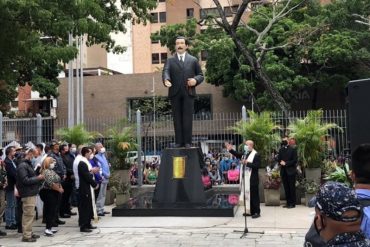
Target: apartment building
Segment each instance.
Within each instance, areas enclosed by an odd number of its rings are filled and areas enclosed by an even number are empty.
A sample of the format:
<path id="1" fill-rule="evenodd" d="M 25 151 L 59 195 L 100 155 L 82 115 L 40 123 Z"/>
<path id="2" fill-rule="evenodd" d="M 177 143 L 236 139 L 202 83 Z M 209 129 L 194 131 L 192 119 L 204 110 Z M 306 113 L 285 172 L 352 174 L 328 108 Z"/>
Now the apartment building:
<path id="1" fill-rule="evenodd" d="M 127 32 L 124 34 L 111 34 L 117 43 L 128 48 L 123 54 L 115 54 L 106 52 L 100 45 L 95 45 L 91 47 L 83 46 L 82 52 L 83 56 L 83 68 L 106 68 L 124 74 L 149 73 L 160 71 L 164 64 L 167 58 L 170 54 L 167 48 L 162 46 L 159 42 L 152 42 L 150 37 L 152 33 L 159 31 L 161 26 L 181 23 L 185 23 L 190 18 L 195 18 L 200 20 L 210 13 L 217 13 L 216 7 L 212 0 L 158 0 L 157 8 L 151 12 L 152 17 L 151 21 L 146 24 L 148 25 L 127 23 L 126 26 Z M 235 9 L 242 0 L 221 0 L 220 2 L 227 12 L 232 16 L 232 7 Z"/>

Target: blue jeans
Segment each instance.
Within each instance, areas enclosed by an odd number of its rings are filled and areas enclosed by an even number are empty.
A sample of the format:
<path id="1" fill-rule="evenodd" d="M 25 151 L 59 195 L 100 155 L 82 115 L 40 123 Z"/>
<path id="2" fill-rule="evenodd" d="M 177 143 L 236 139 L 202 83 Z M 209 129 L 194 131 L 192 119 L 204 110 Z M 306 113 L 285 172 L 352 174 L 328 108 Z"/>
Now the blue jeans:
<path id="1" fill-rule="evenodd" d="M 7 203 L 5 211 L 5 218 L 6 224 L 7 226 L 16 225 L 16 220 L 15 216 L 16 208 L 16 203 L 14 194 L 14 190 L 10 190 L 12 191 L 6 191 L 6 199 Z"/>

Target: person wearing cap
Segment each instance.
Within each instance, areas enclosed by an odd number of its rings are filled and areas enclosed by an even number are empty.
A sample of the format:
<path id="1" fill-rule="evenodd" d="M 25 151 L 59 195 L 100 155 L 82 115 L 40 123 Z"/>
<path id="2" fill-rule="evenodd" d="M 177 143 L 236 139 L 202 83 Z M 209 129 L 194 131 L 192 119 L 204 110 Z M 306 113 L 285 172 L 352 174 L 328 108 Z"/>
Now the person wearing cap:
<path id="1" fill-rule="evenodd" d="M 324 241 L 328 247 L 334 246 L 349 247 L 361 247 L 370 246 L 370 241 L 366 239 L 364 233 L 360 230 L 361 222 L 361 216 L 362 216 L 360 203 L 357 197 L 356 192 L 343 183 L 330 181 L 321 186 L 316 196 L 315 210 L 316 214 L 313 223 L 317 233 Z"/>
<path id="2" fill-rule="evenodd" d="M 24 151 L 24 157 L 19 164 L 16 171 L 16 186 L 20 197 L 22 202 L 22 207 L 23 211 L 22 218 L 22 227 L 23 235 L 22 242 L 36 242 L 36 239 L 41 236 L 32 233 L 32 225 L 35 215 L 36 199 L 36 195 L 38 194 L 41 184 L 45 177 L 41 174 L 37 176 L 34 169 L 31 161 L 34 157 L 34 149 L 29 148 Z"/>

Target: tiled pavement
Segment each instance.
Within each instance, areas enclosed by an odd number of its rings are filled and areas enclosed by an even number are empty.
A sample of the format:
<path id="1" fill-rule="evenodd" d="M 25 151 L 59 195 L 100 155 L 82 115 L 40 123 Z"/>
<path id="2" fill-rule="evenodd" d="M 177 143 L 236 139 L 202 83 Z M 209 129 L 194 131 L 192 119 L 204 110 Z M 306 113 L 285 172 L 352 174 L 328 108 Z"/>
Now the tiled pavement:
<path id="1" fill-rule="evenodd" d="M 59 232 L 53 237 L 42 236 L 36 243 L 21 243 L 21 235 L 8 230 L 8 236 L 0 239 L 0 246 L 8 247 L 37 246 L 46 246 L 65 247 L 74 246 L 83 247 L 91 246 L 98 247 L 129 246 L 133 247 L 140 246 L 166 247 L 189 246 L 230 246 L 235 247 L 242 246 L 261 247 L 282 246 L 286 247 L 295 246 L 303 246 L 304 236 L 313 218 L 312 210 L 304 206 L 298 206 L 293 209 L 287 209 L 280 207 L 266 207 L 261 203 L 261 217 L 257 219 L 247 218 L 249 232 L 244 238 L 240 239 L 242 233 L 234 232 L 236 230 L 244 231 L 244 220 L 241 207 L 234 218 L 211 218 L 189 217 L 112 217 L 108 215 L 104 217 L 97 223 L 98 229 L 90 233 L 80 233 L 77 224 L 77 215 L 67 220 L 67 224 L 58 228 Z M 34 233 L 42 235 L 44 228 L 40 219 L 34 223 Z M 265 233 L 252 233 L 252 231 L 263 232 Z"/>

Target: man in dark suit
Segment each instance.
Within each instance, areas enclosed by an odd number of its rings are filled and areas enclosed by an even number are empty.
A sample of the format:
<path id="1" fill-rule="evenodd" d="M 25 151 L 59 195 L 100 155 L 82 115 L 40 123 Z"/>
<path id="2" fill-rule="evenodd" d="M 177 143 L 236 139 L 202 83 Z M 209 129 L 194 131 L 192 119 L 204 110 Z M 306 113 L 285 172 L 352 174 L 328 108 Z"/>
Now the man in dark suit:
<path id="1" fill-rule="evenodd" d="M 202 71 L 197 59 L 187 53 L 188 45 L 186 38 L 182 37 L 176 37 L 176 54 L 167 60 L 163 70 L 163 74 L 162 77 L 164 85 L 169 88 L 168 96 L 171 102 L 173 118 L 174 118 L 175 137 L 176 147 L 190 147 L 192 142 L 192 123 L 194 108 L 194 99 L 196 95 L 195 87 L 204 81 L 204 79 Z"/>
<path id="2" fill-rule="evenodd" d="M 287 203 L 286 208 L 294 208 L 296 203 L 296 192 L 295 188 L 296 178 L 296 169 L 298 157 L 297 156 L 297 150 L 289 145 L 288 144 L 288 137 L 284 137 L 281 143 L 281 147 L 278 154 L 277 160 L 280 166 L 280 171 L 283 184 L 285 192 Z"/>

